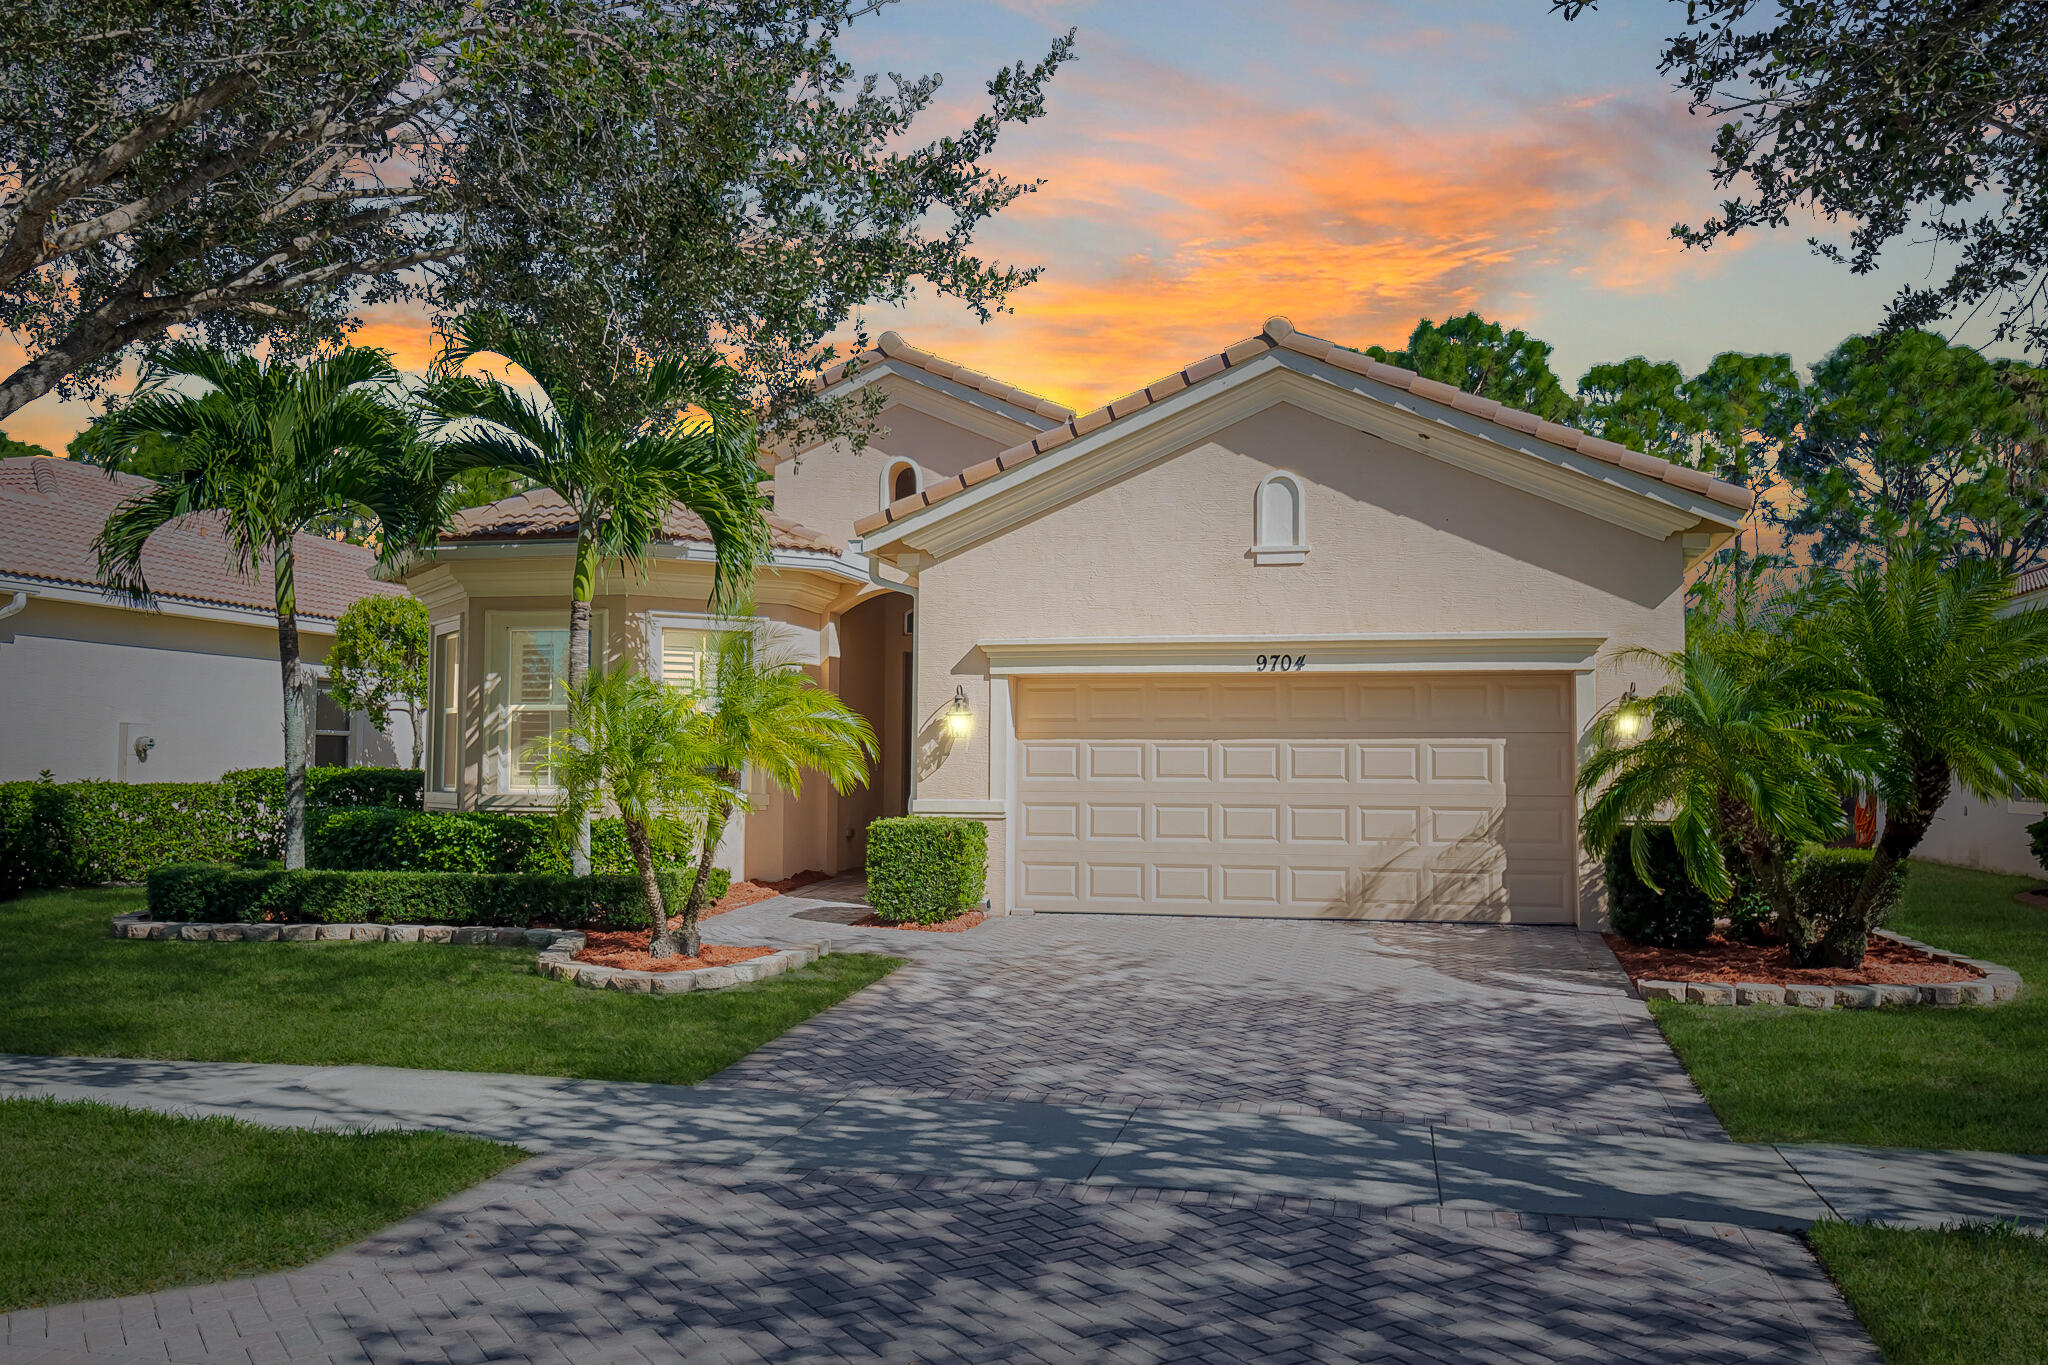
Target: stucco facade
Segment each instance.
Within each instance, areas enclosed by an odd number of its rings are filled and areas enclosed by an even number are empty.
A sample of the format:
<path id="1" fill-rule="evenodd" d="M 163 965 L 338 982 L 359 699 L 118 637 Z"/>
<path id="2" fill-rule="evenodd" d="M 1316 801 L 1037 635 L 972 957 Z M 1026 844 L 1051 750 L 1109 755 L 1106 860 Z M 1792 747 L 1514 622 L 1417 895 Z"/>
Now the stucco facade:
<path id="1" fill-rule="evenodd" d="M 1682 645 L 1684 573 L 1740 524 L 1733 493 L 1700 476 L 1562 431 L 1407 376 L 1418 392 L 1394 392 L 1352 352 L 1336 365 L 1328 342 L 1283 350 L 1289 328 L 1269 333 L 866 517 L 856 546 L 917 590 L 914 812 L 972 817 L 990 825 L 989 899 L 1015 908 L 1600 922 L 1599 877 L 1578 852 L 1570 777 L 1588 725 L 1602 709 L 1661 680 L 1629 651 Z M 964 737 L 944 722 L 962 700 L 969 716 Z"/>

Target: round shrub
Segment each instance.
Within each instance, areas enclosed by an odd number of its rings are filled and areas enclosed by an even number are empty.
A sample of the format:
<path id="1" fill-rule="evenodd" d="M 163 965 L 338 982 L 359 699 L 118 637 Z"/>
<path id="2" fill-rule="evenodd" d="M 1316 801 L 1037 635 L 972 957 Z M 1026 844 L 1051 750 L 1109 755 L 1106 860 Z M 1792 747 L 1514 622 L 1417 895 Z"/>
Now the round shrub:
<path id="1" fill-rule="evenodd" d="M 1668 825 L 1643 826 L 1642 835 L 1647 845 L 1644 859 L 1659 889 L 1653 890 L 1635 871 L 1631 846 L 1632 832 L 1624 832 L 1609 850 L 1604 864 L 1611 927 L 1619 935 L 1642 945 L 1690 950 L 1702 946 L 1714 930 L 1716 905 L 1690 881 Z"/>

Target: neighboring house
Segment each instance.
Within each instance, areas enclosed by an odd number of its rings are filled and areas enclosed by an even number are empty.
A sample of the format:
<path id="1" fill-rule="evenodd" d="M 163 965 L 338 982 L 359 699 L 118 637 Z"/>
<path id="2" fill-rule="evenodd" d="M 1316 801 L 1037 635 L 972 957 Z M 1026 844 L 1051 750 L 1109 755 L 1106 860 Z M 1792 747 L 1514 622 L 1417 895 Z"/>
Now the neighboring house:
<path id="1" fill-rule="evenodd" d="M 893 333 L 827 383 L 882 390 L 881 430 L 857 456 L 844 441 L 773 453 L 776 558 L 760 579 L 758 610 L 782 645 L 875 723 L 884 752 L 871 788 L 841 799 L 816 782 L 797 801 L 767 792 L 726 855 L 746 877 L 858 868 L 868 819 L 905 810 L 978 819 L 990 827 L 989 897 L 998 908 L 1597 924 L 1600 876 L 1576 849 L 1575 759 L 1595 712 L 1657 676 L 1627 650 L 1681 646 L 1686 570 L 1733 537 L 1752 500 L 1746 490 L 1376 362 L 1271 319 L 1260 334 L 1083 416 L 908 346 Z M 518 741 L 559 724 L 572 530 L 560 501 L 533 494 L 475 511 L 406 582 L 431 608 L 437 637 L 430 804 L 545 805 L 552 793 Z M 710 568 L 702 529 L 680 516 L 644 579 L 615 574 L 596 603 L 605 656 L 687 681 L 702 665 Z"/>
<path id="2" fill-rule="evenodd" d="M 2042 802 L 2013 795 L 1987 801 L 1959 786 L 1954 788 L 1916 851 L 1917 857 L 2020 875 L 2042 876 L 2043 864 L 2033 855 L 2028 826 L 2043 819 L 2048 810 Z M 2029 571 L 2018 580 L 2011 611 L 2048 610 L 2048 566 Z"/>
<path id="3" fill-rule="evenodd" d="M 206 781 L 235 768 L 280 764 L 283 756 L 280 672 L 269 560 L 252 577 L 236 571 L 219 522 L 208 516 L 190 516 L 154 534 L 143 554 L 144 573 L 159 602 L 153 612 L 103 594 L 92 545 L 110 513 L 150 482 L 55 457 L 0 459 L 0 691 L 7 712 L 0 726 L 0 779 L 32 778 L 45 769 L 61 780 Z M 368 577 L 374 556 L 367 549 L 303 534 L 295 544 L 301 646 L 317 680 L 340 612 L 359 597 L 399 591 Z M 405 764 L 412 754 L 409 721 L 395 714 L 388 734 L 379 734 L 362 714 L 347 715 L 326 698 L 323 684 L 315 709 L 312 760 L 322 764 Z"/>

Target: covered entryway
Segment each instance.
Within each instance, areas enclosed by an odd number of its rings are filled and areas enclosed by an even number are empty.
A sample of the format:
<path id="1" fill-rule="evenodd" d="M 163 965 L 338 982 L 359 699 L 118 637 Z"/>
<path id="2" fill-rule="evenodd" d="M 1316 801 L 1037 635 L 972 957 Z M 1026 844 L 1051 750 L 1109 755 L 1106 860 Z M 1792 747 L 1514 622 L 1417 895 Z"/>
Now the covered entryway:
<path id="1" fill-rule="evenodd" d="M 1570 677 L 1562 675 L 1465 673 L 1262 676 L 1040 676 L 1016 679 L 1016 904 L 1032 910 L 1572 924 L 1576 917 Z"/>

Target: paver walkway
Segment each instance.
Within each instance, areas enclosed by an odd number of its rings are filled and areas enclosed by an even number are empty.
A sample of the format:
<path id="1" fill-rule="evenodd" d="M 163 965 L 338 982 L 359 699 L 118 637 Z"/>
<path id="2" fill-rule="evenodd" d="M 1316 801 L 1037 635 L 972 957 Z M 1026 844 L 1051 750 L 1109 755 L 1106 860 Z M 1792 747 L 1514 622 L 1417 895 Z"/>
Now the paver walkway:
<path id="1" fill-rule="evenodd" d="M 1754 1360 L 1875 1362 L 1875 1351 L 1790 1227 L 1826 1211 L 1925 1220 L 2017 1210 L 2048 1218 L 2048 1176 L 2025 1160 L 1728 1144 L 1598 942 L 1565 931 L 1026 917 L 953 936 L 851 929 L 853 887 L 825 885 L 713 921 L 725 941 L 834 940 L 915 954 L 914 964 L 694 1089 L 397 1071 L 0 1057 L 0 1090 L 100 1097 L 270 1121 L 451 1126 L 521 1141 L 545 1155 L 312 1267 L 244 1282 L 13 1314 L 0 1320 L 0 1355 L 9 1361 L 826 1360 Z"/>

